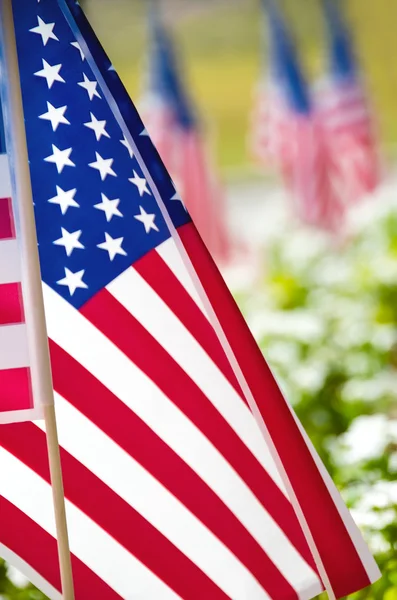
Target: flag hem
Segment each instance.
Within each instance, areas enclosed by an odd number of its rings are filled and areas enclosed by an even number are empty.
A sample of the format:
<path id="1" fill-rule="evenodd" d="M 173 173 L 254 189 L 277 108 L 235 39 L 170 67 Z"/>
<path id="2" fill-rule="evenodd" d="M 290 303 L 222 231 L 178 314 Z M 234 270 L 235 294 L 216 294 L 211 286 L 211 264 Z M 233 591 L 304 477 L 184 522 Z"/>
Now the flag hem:
<path id="1" fill-rule="evenodd" d="M 42 420 L 44 419 L 44 411 L 43 409 L 44 405 L 39 405 L 28 409 L 24 409 L 9 411 L 0 412 L 0 425 L 27 421 Z"/>
<path id="2" fill-rule="evenodd" d="M 10 564 L 21 572 L 34 585 L 47 596 L 51 600 L 62 600 L 62 594 L 55 588 L 42 576 L 25 561 L 14 552 L 0 542 L 0 556 Z"/>

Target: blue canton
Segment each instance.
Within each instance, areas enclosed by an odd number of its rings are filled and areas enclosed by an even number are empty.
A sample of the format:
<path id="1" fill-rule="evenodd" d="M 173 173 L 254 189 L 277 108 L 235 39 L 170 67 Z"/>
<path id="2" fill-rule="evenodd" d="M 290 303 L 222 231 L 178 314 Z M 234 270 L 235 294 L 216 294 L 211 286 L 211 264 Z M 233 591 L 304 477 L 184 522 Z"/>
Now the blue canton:
<path id="1" fill-rule="evenodd" d="M 43 281 L 77 308 L 81 306 L 138 259 L 171 236 L 151 189 L 85 57 L 81 46 L 76 39 L 77 26 L 74 32 L 65 17 L 66 2 L 51 0 L 15 0 L 13 4 L 30 166 L 41 268 Z M 132 104 L 124 91 L 119 91 L 119 103 L 134 119 L 126 119 L 130 132 L 161 195 L 174 225 L 178 227 L 190 220 Z M 105 68 L 104 59 L 99 66 L 91 44 L 97 44 L 95 50 L 98 56 L 108 58 L 92 35 L 86 42 L 100 70 Z M 110 77 L 120 85 L 117 75 L 107 64 L 105 82 Z M 74 2 L 73 11 L 80 10 Z"/>
<path id="2" fill-rule="evenodd" d="M 294 43 L 290 32 L 279 11 L 277 4 L 274 0 L 262 0 L 264 11 L 267 16 L 268 36 L 266 31 L 263 39 L 269 38 L 270 66 L 271 76 L 275 84 L 283 93 L 289 109 L 298 115 L 310 116 L 312 111 L 311 101 L 308 87 L 303 73 L 300 67 Z"/>

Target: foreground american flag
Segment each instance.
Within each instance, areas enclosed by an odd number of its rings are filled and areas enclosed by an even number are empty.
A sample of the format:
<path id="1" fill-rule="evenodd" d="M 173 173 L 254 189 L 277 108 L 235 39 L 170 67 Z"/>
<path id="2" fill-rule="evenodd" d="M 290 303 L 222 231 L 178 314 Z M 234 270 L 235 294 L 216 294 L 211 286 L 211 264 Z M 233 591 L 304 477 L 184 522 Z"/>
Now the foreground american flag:
<path id="1" fill-rule="evenodd" d="M 149 42 L 150 46 L 146 88 L 140 103 L 140 108 L 147 130 L 168 170 L 175 182 L 179 192 L 200 234 L 214 258 L 221 264 L 228 263 L 233 250 L 227 227 L 227 217 L 225 205 L 224 191 L 218 176 L 211 166 L 197 114 L 186 91 L 171 36 L 161 19 L 159 6 L 151 1 L 149 5 Z"/>
<path id="2" fill-rule="evenodd" d="M 330 156 L 330 170 L 342 202 L 345 208 L 375 190 L 381 180 L 381 170 L 379 153 L 373 116 L 364 87 L 361 81 L 354 54 L 350 32 L 343 20 L 339 0 L 322 0 L 329 42 L 329 75 L 318 84 L 316 92 L 316 104 L 319 118 L 324 129 Z"/>
<path id="3" fill-rule="evenodd" d="M 47 0 L 38 3 L 13 0 L 13 5 L 28 146 L 65 487 L 67 515 L 77 600 L 177 599 L 290 600 L 312 598 L 324 589 L 290 500 L 296 497 L 334 592 L 339 597 L 372 583 L 380 574 L 360 534 L 289 405 L 284 400 L 260 352 L 182 204 L 174 200 L 175 190 L 134 108 L 76 2 Z M 45 436 L 41 421 L 0 426 L 0 552 L 54 600 L 61 598 Z M 281 477 L 272 443 L 266 443 L 258 423 L 266 425 L 288 479 Z"/>
<path id="4" fill-rule="evenodd" d="M 251 143 L 253 156 L 264 166 L 276 168 L 280 173 L 293 199 L 293 210 L 298 218 L 308 224 L 335 231 L 340 225 L 343 209 L 330 172 L 330 156 L 323 126 L 312 100 L 309 88 L 302 72 L 292 38 L 279 10 L 273 0 L 263 0 L 267 36 L 269 40 L 270 70 L 267 84 L 262 83 L 258 89 L 253 117 Z"/>

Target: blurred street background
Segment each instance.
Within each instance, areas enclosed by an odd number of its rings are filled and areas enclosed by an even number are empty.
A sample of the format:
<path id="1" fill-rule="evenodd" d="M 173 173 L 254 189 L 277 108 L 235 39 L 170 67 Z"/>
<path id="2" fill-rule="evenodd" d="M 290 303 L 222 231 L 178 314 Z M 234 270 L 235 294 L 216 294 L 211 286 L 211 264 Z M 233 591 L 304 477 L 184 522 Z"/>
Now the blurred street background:
<path id="1" fill-rule="evenodd" d="M 263 49 L 263 17 L 258 0 L 161 0 L 156 4 L 172 36 L 185 87 L 197 113 L 208 160 L 224 191 L 224 204 L 220 218 L 233 246 L 226 261 L 220 261 L 221 269 L 272 369 L 352 511 L 378 561 L 383 577 L 377 584 L 348 598 L 376 600 L 397 600 L 397 164 L 397 2 L 393 0 L 346 0 L 341 3 L 349 26 L 381 158 L 381 178 L 375 187 L 349 203 L 337 229 L 308 225 L 294 212 L 291 191 L 277 170 L 253 160 L 249 139 L 256 126 L 255 98 L 259 80 L 266 78 L 269 57 Z M 150 73 L 146 0 L 85 0 L 82 4 L 98 36 L 137 106 L 144 96 Z M 309 85 L 323 76 L 326 68 L 327 46 L 319 0 L 279 0 L 279 7 L 292 33 Z M 7 600 L 38 600 L 44 597 L 20 580 L 19 575 L 5 566 L 0 583 L 0 598 Z"/>

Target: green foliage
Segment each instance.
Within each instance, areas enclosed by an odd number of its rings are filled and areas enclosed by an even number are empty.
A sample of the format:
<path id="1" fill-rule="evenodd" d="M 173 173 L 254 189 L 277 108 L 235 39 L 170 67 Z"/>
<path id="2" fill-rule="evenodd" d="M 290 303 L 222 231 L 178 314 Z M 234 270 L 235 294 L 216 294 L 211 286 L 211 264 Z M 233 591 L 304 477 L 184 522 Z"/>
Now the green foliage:
<path id="1" fill-rule="evenodd" d="M 13 583 L 11 581 L 8 577 L 8 571 L 6 563 L 0 559 L 0 596 L 1 600 L 46 600 L 46 597 L 32 585 L 28 584 L 23 587 L 19 587 Z"/>
<path id="2" fill-rule="evenodd" d="M 288 227 L 288 237 L 283 230 L 267 247 L 265 273 L 255 293 L 239 294 L 240 304 L 262 349 L 286 395 L 292 403 L 305 428 L 352 511 L 376 557 L 383 574 L 382 579 L 370 588 L 351 596 L 356 600 L 367 599 L 376 600 L 397 598 L 397 416 L 396 408 L 397 370 L 397 212 L 391 207 L 377 213 L 372 210 L 348 240 L 333 245 L 324 236 Z"/>

